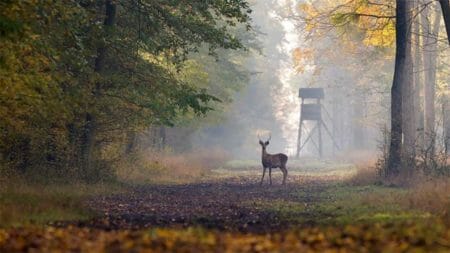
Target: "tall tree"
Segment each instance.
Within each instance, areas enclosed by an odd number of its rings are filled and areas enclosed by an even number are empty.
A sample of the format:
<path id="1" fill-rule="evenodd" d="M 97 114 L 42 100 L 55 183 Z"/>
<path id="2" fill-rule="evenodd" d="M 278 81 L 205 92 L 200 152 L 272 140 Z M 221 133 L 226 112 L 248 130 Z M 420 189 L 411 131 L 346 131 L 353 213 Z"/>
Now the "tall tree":
<path id="1" fill-rule="evenodd" d="M 411 168 L 415 159 L 416 127 L 416 122 L 415 115 L 416 117 L 415 98 L 414 93 L 415 89 L 414 76 L 413 72 L 412 43 L 413 15 L 414 17 L 414 5 L 412 1 L 407 1 L 406 13 L 407 17 L 407 22 L 406 55 L 404 73 L 404 81 L 402 85 L 402 91 L 403 101 L 402 108 L 403 114 L 402 119 L 403 123 L 403 156 L 405 164 L 404 169 Z"/>
<path id="2" fill-rule="evenodd" d="M 450 7 L 449 0 L 439 0 L 445 24 L 446 31 L 449 44 L 450 44 Z"/>
<path id="3" fill-rule="evenodd" d="M 81 142 L 83 163 L 82 165 L 85 170 L 89 171 L 93 170 L 93 158 L 95 146 L 95 142 L 96 132 L 98 130 L 97 121 L 95 113 L 88 111 L 86 113 L 85 122 L 83 127 L 82 140 Z M 111 0 L 105 0 L 104 5 L 105 12 L 104 17 L 103 25 L 106 32 L 107 32 L 106 37 L 108 42 L 111 33 L 113 33 L 113 29 L 116 21 L 116 15 L 117 5 Z M 103 75 L 102 74 L 105 68 L 106 60 L 106 54 L 108 49 L 108 45 L 106 43 L 102 43 L 97 49 L 97 55 L 95 59 L 94 72 L 99 75 Z M 95 103 L 99 98 L 101 94 L 101 83 L 97 81 L 94 88 L 93 95 L 93 103 Z"/>
<path id="4" fill-rule="evenodd" d="M 388 176 L 395 176 L 399 174 L 402 164 L 402 136 L 403 132 L 402 123 L 402 101 L 403 97 L 402 92 L 404 83 L 406 79 L 405 73 L 407 68 L 406 59 L 408 51 L 407 45 L 408 41 L 408 5 L 407 0 L 396 0 L 396 45 L 395 66 L 393 82 L 391 90 L 391 135 L 388 160 L 386 174 Z"/>
<path id="5" fill-rule="evenodd" d="M 448 114 L 449 114 L 450 110 L 450 103 L 448 95 L 444 97 L 444 101 L 442 106 L 443 108 L 443 112 L 444 120 L 443 118 L 444 128 L 444 136 L 445 150 L 447 154 L 450 150 L 450 118 Z M 450 5 L 448 0 L 439 0 L 444 20 L 446 31 L 448 43 L 450 44 Z"/>
<path id="6" fill-rule="evenodd" d="M 413 59 L 414 85 L 414 102 L 416 134 L 416 147 L 423 147 L 423 136 L 419 130 L 419 129 L 423 129 L 423 104 L 421 96 L 421 90 L 423 86 L 423 65 L 422 60 L 423 36 L 421 36 L 422 19 L 422 15 L 417 15 L 417 13 L 414 13 L 414 19 L 412 23 L 412 31 L 413 40 L 412 38 L 413 54 L 414 54 Z M 420 10 L 420 0 L 414 0 L 414 10 Z"/>
<path id="7" fill-rule="evenodd" d="M 438 42 L 437 37 L 439 32 L 441 17 L 441 13 L 432 8 L 435 11 L 430 12 L 428 7 L 423 11 L 424 17 L 423 21 L 424 35 L 424 57 L 423 55 L 424 63 L 424 110 L 424 147 L 430 154 L 434 153 L 435 137 L 435 103 L 437 64 Z M 434 19 L 431 19 L 431 14 L 434 14 Z"/>

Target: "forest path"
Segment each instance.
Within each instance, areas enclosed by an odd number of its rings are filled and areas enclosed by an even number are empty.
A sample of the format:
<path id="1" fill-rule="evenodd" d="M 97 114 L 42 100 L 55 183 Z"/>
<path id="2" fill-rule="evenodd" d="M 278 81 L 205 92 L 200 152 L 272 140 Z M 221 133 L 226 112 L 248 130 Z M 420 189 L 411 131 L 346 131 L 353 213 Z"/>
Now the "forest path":
<path id="1" fill-rule="evenodd" d="M 127 193 L 97 197 L 86 202 L 87 207 L 96 211 L 98 216 L 89 221 L 63 223 L 53 226 L 0 229 L 0 252 L 411 252 L 450 252 L 450 228 L 436 219 L 424 219 L 412 210 L 402 209 L 394 204 L 405 194 L 402 189 L 380 186 L 363 186 L 347 185 L 334 176 L 321 176 L 291 175 L 286 186 L 280 185 L 281 173 L 273 173 L 273 186 L 259 184 L 259 174 L 223 177 L 197 183 L 136 186 Z M 385 201 L 372 203 L 375 199 Z"/>
<path id="2" fill-rule="evenodd" d="M 332 213 L 317 213 L 309 208 L 326 196 L 322 196 L 319 194 L 328 188 L 332 179 L 325 177 L 309 177 L 291 176 L 287 185 L 283 186 L 278 181 L 279 173 L 272 173 L 273 185 L 269 185 L 267 180 L 263 185 L 259 185 L 259 177 L 253 176 L 245 176 L 225 178 L 198 183 L 171 185 L 148 185 L 136 187 L 129 193 L 100 197 L 89 201 L 88 207 L 103 215 L 90 221 L 81 223 L 78 225 L 106 229 L 137 229 L 153 227 L 168 227 L 175 228 L 197 226 L 212 229 L 259 233 L 284 230 L 293 227 L 299 227 L 315 225 L 319 219 L 332 217 Z"/>

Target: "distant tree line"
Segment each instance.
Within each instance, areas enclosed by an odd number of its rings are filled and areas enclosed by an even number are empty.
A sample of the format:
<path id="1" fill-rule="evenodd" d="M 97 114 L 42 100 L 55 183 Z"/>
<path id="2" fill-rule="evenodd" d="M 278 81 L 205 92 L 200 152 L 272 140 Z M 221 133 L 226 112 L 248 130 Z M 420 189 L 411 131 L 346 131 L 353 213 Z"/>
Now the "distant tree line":
<path id="1" fill-rule="evenodd" d="M 437 49 L 442 14 L 435 7 L 434 21 L 431 21 L 428 9 L 432 2 L 396 0 L 395 14 L 396 22 L 396 49 L 394 78 L 391 93 L 391 134 L 389 154 L 386 170 L 386 176 L 398 176 L 403 170 L 403 174 L 410 174 L 415 166 L 417 156 L 415 144 L 419 143 L 420 152 L 425 153 L 422 163 L 435 163 L 435 148 L 437 136 L 436 129 L 435 103 L 437 68 Z M 416 131 L 418 127 L 416 117 L 420 117 L 420 106 L 415 100 L 420 100 L 418 89 L 424 86 L 424 99 L 423 110 L 424 119 L 422 136 L 418 136 Z M 447 30 L 450 13 L 448 0 L 439 1 Z M 424 84 L 420 84 L 420 67 L 424 68 Z M 446 132 L 442 137 L 447 148 L 450 136 Z M 422 45 L 418 37 L 413 41 L 414 31 L 416 37 L 423 33 Z M 444 159 L 446 164 L 447 150 L 445 150 Z M 413 53 L 413 45 L 416 53 L 414 58 Z M 420 51 L 424 53 L 420 59 Z M 444 128 L 450 127 L 444 123 Z M 442 110 L 449 110 L 445 106 Z M 449 34 L 447 36 L 450 45 Z M 414 72 L 419 73 L 414 76 Z"/>
<path id="2" fill-rule="evenodd" d="M 349 86 L 361 96 L 370 98 L 376 92 L 378 97 L 388 95 L 385 99 L 380 99 L 377 103 L 385 104 L 388 109 L 384 114 L 377 113 L 378 117 L 374 119 L 390 123 L 390 127 L 382 127 L 388 137 L 383 139 L 382 173 L 388 177 L 395 177 L 399 175 L 411 175 L 420 170 L 425 171 L 431 168 L 439 174 L 450 175 L 450 170 L 446 162 L 450 144 L 450 108 L 448 86 L 449 77 L 447 73 L 448 65 L 448 49 L 450 21 L 450 9 L 448 0 L 431 1 L 421 0 L 371 1 L 357 0 L 329 2 L 324 0 L 305 3 L 299 7 L 304 15 L 300 17 L 305 24 L 305 30 L 310 31 L 306 37 L 314 41 L 313 48 L 319 48 L 327 43 L 333 47 L 330 40 L 340 45 L 346 50 L 358 55 L 365 55 L 364 66 L 347 65 L 346 74 L 352 74 L 358 77 L 356 87 Z M 313 59 L 321 68 L 325 65 L 320 62 L 324 57 L 328 60 L 332 54 L 321 54 L 319 50 L 314 51 Z M 395 68 L 393 79 L 390 70 L 389 60 L 394 58 Z M 319 36 L 328 38 L 327 42 L 317 43 L 313 40 Z M 370 113 L 377 112 L 373 106 L 366 109 Z M 360 107 L 363 101 L 355 101 L 355 108 Z M 331 29 L 336 33 L 324 33 Z M 316 76 L 322 76 L 324 72 L 319 72 Z M 302 59 L 309 55 L 302 53 Z M 444 26 L 447 36 L 442 32 Z M 389 91 L 383 91 L 387 87 Z"/>

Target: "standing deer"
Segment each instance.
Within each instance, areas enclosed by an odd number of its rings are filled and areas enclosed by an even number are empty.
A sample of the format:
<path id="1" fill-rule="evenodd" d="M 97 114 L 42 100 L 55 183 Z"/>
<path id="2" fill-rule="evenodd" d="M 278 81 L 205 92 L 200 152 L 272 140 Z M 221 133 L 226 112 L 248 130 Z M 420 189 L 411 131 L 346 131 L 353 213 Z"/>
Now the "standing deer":
<path id="1" fill-rule="evenodd" d="M 286 168 L 286 164 L 288 159 L 287 155 L 281 153 L 272 155 L 267 153 L 266 148 L 269 144 L 270 138 L 271 140 L 271 135 L 270 135 L 268 140 L 264 142 L 258 137 L 259 139 L 259 143 L 262 147 L 262 156 L 263 174 L 261 180 L 260 185 L 262 185 L 265 174 L 267 168 L 269 169 L 269 173 L 270 185 L 272 185 L 271 175 L 272 169 L 273 168 L 280 168 L 283 174 L 283 185 L 285 184 L 286 178 L 288 173 Z"/>

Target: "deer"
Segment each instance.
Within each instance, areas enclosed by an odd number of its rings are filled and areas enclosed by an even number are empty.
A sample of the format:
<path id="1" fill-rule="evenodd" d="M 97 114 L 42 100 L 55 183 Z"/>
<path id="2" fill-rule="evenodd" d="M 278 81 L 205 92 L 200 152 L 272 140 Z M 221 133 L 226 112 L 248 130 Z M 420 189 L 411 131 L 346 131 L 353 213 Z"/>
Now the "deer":
<path id="1" fill-rule="evenodd" d="M 280 168 L 283 174 L 283 180 L 282 184 L 285 185 L 286 180 L 288 172 L 287 171 L 286 165 L 288 158 L 288 156 L 282 153 L 274 154 L 268 154 L 266 150 L 266 148 L 269 144 L 270 138 L 271 140 L 271 135 L 269 135 L 269 137 L 267 141 L 263 142 L 259 136 L 258 134 L 259 144 L 261 145 L 262 149 L 262 157 L 263 173 L 260 184 L 262 186 L 267 167 L 269 170 L 269 177 L 270 185 L 272 185 L 272 181 L 271 176 L 272 168 Z"/>

